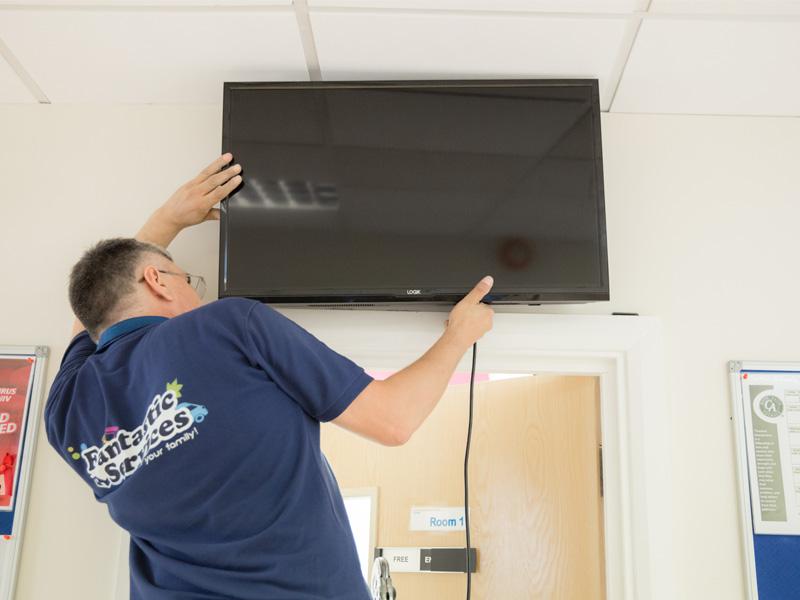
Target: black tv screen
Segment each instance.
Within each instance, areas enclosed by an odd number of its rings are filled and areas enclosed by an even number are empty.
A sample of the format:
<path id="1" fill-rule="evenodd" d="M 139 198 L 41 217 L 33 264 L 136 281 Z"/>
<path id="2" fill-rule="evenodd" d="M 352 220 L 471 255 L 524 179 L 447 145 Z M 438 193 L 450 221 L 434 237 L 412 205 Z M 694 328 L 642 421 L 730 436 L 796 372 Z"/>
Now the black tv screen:
<path id="1" fill-rule="evenodd" d="M 420 303 L 453 304 L 486 274 L 493 275 L 496 284 L 486 300 L 494 304 L 529 304 L 582 302 L 609 299 L 598 80 L 464 80 L 460 81 L 378 81 L 372 82 L 224 83 L 222 150 L 243 166 L 243 183 L 222 203 L 219 296 L 245 296 L 280 305 L 351 304 L 417 308 Z"/>

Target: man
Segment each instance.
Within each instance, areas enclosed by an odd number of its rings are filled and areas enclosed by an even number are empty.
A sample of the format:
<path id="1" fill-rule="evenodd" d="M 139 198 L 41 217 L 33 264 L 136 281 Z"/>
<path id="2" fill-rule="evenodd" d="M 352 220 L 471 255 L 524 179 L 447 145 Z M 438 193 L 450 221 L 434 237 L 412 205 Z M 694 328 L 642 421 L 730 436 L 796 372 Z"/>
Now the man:
<path id="1" fill-rule="evenodd" d="M 164 249 L 183 228 L 220 217 L 215 205 L 241 183 L 240 166 L 226 167 L 233 157 L 226 153 L 181 188 L 153 214 L 134 239 L 119 238 L 101 242 L 85 254 L 72 270 L 69 296 L 77 321 L 44 410 L 48 439 L 62 457 L 91 486 L 97 500 L 106 504 L 112 519 L 130 533 L 131 598 L 153 600 L 267 599 L 284 600 L 365 600 L 369 598 L 337 482 L 319 446 L 319 423 L 329 421 L 384 445 L 404 444 L 435 407 L 461 357 L 492 325 L 493 309 L 479 302 L 493 285 L 488 277 L 451 310 L 443 336 L 416 362 L 385 380 L 376 382 L 364 370 L 267 305 L 238 297 L 202 304 L 194 286 L 203 280 L 184 272 Z"/>

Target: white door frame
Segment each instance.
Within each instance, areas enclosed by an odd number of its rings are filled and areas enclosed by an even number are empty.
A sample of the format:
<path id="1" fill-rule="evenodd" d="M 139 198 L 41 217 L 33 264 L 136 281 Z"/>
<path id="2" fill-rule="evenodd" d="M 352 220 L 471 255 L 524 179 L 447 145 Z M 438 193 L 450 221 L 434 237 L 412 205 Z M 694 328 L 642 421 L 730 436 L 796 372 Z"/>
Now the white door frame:
<path id="1" fill-rule="evenodd" d="M 602 441 L 603 445 L 605 556 L 608 600 L 673 600 L 671 488 L 671 412 L 666 402 L 660 319 L 651 317 L 501 313 L 495 312 L 493 329 L 478 342 L 476 369 L 482 372 L 576 374 L 600 377 Z M 442 333 L 446 312 L 373 311 L 280 309 L 282 313 L 304 327 L 332 348 L 369 370 L 400 370 L 420 357 Z M 466 352 L 457 370 L 470 372 L 471 351 Z"/>
<path id="2" fill-rule="evenodd" d="M 493 329 L 478 342 L 476 370 L 483 372 L 575 374 L 599 376 L 600 381 L 604 482 L 604 517 L 607 600 L 673 600 L 671 484 L 671 412 L 666 400 L 660 319 L 650 317 L 500 313 L 495 313 Z M 367 311 L 280 308 L 280 312 L 314 334 L 324 343 L 369 370 L 396 371 L 416 361 L 442 334 L 446 312 Z M 127 535 L 123 535 L 115 597 L 127 598 Z M 468 372 L 471 367 L 471 351 L 466 352 L 457 369 Z"/>

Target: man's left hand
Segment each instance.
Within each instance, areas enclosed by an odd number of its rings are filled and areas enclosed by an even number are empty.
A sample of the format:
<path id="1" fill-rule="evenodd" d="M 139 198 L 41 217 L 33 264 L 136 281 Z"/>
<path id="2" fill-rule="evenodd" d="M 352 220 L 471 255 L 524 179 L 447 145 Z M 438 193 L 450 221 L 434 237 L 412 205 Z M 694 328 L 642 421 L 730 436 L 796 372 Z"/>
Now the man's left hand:
<path id="1" fill-rule="evenodd" d="M 212 207 L 230 194 L 242 181 L 240 164 L 222 170 L 232 159 L 232 154 L 226 153 L 218 158 L 204 169 L 194 178 L 182 186 L 158 209 L 150 217 L 136 235 L 136 239 L 166 248 L 182 229 L 209 220 L 220 220 L 220 210 Z M 72 334 L 72 338 L 85 329 L 82 323 L 76 318 L 74 322 Z"/>
<path id="2" fill-rule="evenodd" d="M 220 220 L 220 210 L 212 207 L 230 194 L 242 182 L 241 166 L 237 164 L 230 167 L 224 168 L 232 159 L 232 154 L 226 153 L 218 158 L 204 169 L 194 178 L 179 188 L 160 208 L 155 211 L 135 237 L 139 240 L 154 243 L 165 249 L 182 229 L 210 220 Z"/>

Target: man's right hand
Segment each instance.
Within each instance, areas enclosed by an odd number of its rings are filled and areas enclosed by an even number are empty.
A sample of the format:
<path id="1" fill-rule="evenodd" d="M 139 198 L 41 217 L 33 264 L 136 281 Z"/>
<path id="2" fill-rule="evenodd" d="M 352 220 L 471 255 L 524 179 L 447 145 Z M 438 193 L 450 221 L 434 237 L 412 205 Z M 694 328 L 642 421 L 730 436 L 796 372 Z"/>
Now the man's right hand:
<path id="1" fill-rule="evenodd" d="M 465 349 L 472 345 L 492 328 L 494 310 L 488 305 L 480 302 L 489 292 L 494 284 L 492 276 L 486 276 L 459 302 L 452 309 L 445 324 L 446 328 L 445 335 L 464 347 Z"/>
<path id="2" fill-rule="evenodd" d="M 456 367 L 466 351 L 491 328 L 494 309 L 480 302 L 492 288 L 493 282 L 492 277 L 486 277 L 451 310 L 444 334 L 426 353 L 412 364 L 383 380 L 372 381 L 333 422 L 355 433 L 384 445 L 395 446 L 405 444 L 432 411 L 444 393 Z"/>

